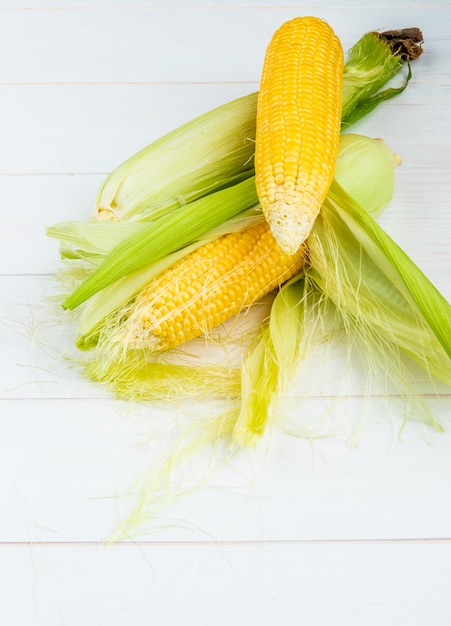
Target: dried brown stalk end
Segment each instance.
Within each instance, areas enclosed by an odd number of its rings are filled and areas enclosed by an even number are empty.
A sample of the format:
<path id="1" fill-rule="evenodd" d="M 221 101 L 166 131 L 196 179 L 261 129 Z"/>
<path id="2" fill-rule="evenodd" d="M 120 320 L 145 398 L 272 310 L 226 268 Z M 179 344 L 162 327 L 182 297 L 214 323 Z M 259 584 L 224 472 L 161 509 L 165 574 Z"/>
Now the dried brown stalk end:
<path id="1" fill-rule="evenodd" d="M 421 45 L 423 42 L 423 36 L 421 30 L 418 28 L 415 27 L 402 29 L 386 31 L 381 33 L 374 33 L 389 45 L 393 53 L 404 60 L 412 60 L 417 58 L 422 54 L 423 50 Z"/>

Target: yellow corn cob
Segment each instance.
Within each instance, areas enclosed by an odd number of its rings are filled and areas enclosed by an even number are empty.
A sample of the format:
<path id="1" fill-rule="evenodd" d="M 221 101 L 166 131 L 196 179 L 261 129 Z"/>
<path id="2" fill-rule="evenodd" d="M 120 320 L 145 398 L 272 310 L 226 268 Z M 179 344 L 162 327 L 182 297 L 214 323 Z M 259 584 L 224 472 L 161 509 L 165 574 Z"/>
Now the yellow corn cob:
<path id="1" fill-rule="evenodd" d="M 201 247 L 184 258 L 155 279 L 141 292 L 133 304 L 132 311 L 119 335 L 119 341 L 127 348 L 147 348 L 154 352 L 172 348 L 209 331 L 237 313 L 251 305 L 290 278 L 301 269 L 304 263 L 305 253 L 303 248 L 294 255 L 283 254 L 270 231 L 267 222 L 261 222 L 243 231 L 227 234 Z"/>
<path id="2" fill-rule="evenodd" d="M 316 17 L 300 17 L 287 22 L 276 31 L 268 47 L 264 62 L 257 107 L 255 167 L 257 192 L 264 214 L 277 241 L 284 252 L 292 255 L 307 237 L 332 182 L 340 131 L 342 90 L 344 57 L 341 43 L 328 24 Z"/>

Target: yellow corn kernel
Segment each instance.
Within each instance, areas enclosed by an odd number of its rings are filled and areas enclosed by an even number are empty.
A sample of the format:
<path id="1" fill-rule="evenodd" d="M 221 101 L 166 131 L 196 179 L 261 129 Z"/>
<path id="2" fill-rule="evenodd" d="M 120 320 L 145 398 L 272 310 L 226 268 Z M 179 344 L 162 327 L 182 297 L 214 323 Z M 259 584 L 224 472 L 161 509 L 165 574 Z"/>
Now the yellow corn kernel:
<path id="1" fill-rule="evenodd" d="M 209 331 L 252 304 L 296 274 L 304 266 L 305 252 L 302 247 L 295 255 L 289 256 L 283 253 L 272 235 L 266 222 L 262 222 L 243 231 L 225 235 L 201 247 L 187 256 L 156 278 L 138 295 L 120 338 L 128 348 L 139 349 L 146 348 L 152 351 L 160 351 L 172 348 Z"/>
<path id="2" fill-rule="evenodd" d="M 258 97 L 255 156 L 255 177 L 257 192 L 263 212 L 275 238 L 284 252 L 294 254 L 308 236 L 332 182 L 340 133 L 344 56 L 340 41 L 326 21 L 313 17 L 300 17 L 287 22 L 275 32 L 266 52 Z"/>

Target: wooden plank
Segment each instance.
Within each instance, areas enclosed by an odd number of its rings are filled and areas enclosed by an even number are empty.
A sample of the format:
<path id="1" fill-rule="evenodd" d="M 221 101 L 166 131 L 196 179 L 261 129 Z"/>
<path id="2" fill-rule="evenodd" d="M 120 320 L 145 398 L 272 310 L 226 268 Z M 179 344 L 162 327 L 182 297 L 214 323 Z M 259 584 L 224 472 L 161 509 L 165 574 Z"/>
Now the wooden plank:
<path id="1" fill-rule="evenodd" d="M 84 0 L 82 6 L 73 0 L 46 0 L 44 4 L 41 0 L 24 0 L 20 2 L 15 0 L 0 0 L 0 9 L 20 11 L 37 11 L 58 10 L 65 11 L 101 9 L 112 11 L 116 10 L 123 11 L 127 9 L 137 9 L 142 11 L 160 9 L 172 10 L 189 9 L 193 10 L 206 9 L 214 11 L 218 9 L 232 8 L 237 9 L 250 8 L 261 10 L 281 8 L 272 0 L 247 0 L 245 5 L 239 0 L 172 0 L 164 4 L 161 0 L 124 0 Z M 352 1 L 342 2 L 338 0 L 324 0 L 314 6 L 320 9 L 337 7 L 348 9 L 360 7 L 377 8 L 406 8 L 405 4 L 399 1 L 392 4 L 384 3 L 375 7 L 374 0 L 363 0 L 357 3 Z M 408 7 L 423 8 L 431 8 L 447 6 L 445 2 L 435 2 L 431 4 L 425 4 L 424 0 L 418 0 L 409 3 Z M 283 8 L 292 7 L 299 9 L 299 4 L 294 0 L 284 0 Z M 309 8 L 308 4 L 305 8 Z"/>
<path id="2" fill-rule="evenodd" d="M 57 269 L 59 262 L 58 242 L 46 236 L 46 228 L 56 223 L 71 220 L 89 219 L 93 210 L 96 194 L 105 177 L 103 174 L 67 175 L 42 175 L 4 176 L 0 178 L 0 183 L 2 192 L 0 196 L 0 274 L 53 274 Z"/>
<path id="3" fill-rule="evenodd" d="M 235 98 L 245 95 L 255 90 L 246 84 L 232 85 L 198 85 L 194 86 L 172 85 L 26 85 L 0 86 L 3 113 L 10 119 L 8 127 L 2 130 L 2 148 L 0 154 L 0 172 L 18 174 L 28 173 L 41 174 L 108 173 L 124 160 L 154 140 L 198 115 Z"/>
<path id="4" fill-rule="evenodd" d="M 143 82 L 190 82 L 259 81 L 263 55 L 274 30 L 283 22 L 299 14 L 299 8 L 269 6 L 257 13 L 254 6 L 232 7 L 225 5 L 206 11 L 205 6 L 185 4 L 178 7 L 176 20 L 173 7 L 165 7 L 160 3 L 149 7 L 121 6 L 110 10 L 95 5 L 85 9 L 64 4 L 64 9 L 28 11 L 3 9 L 0 31 L 0 55 L 4 58 L 14 58 L 14 64 L 4 64 L 2 82 Z M 425 24 L 424 5 L 387 5 L 376 8 L 353 3 L 351 21 L 348 12 L 334 3 L 315 7 L 315 14 L 327 20 L 341 38 L 345 51 L 367 31 L 415 26 L 424 27 L 431 52 L 446 43 L 449 5 L 435 5 Z"/>
<path id="5" fill-rule="evenodd" d="M 19 623 L 46 626 L 53 624 L 96 626 L 103 624 L 122 626 L 125 622 L 140 626 L 153 623 L 163 626 L 179 623 L 182 615 L 185 624 L 243 625 L 253 623 L 269 626 L 278 623 L 290 626 L 306 623 L 322 626 L 337 624 L 379 626 L 398 626 L 403 623 L 412 626 L 448 626 L 451 609 L 449 582 L 451 574 L 451 546 L 449 542 L 392 543 L 288 544 L 193 545 L 152 544 L 147 546 L 118 546 L 106 549 L 96 545 L 78 546 L 0 546 L 0 568 L 4 589 L 4 599 L 0 606 L 0 616 L 5 624 Z"/>
<path id="6" fill-rule="evenodd" d="M 44 300 L 52 291 L 57 247 L 43 235 L 45 225 L 64 219 L 81 219 L 90 212 L 98 186 L 109 171 L 145 144 L 201 112 L 257 88 L 263 51 L 277 25 L 299 12 L 299 5 L 288 0 L 281 7 L 271 0 L 240 2 L 105 0 L 0 2 L 0 53 L 4 60 L 0 86 L 3 124 L 0 145 L 0 501 L 0 576 L 2 583 L 0 623 L 73 626 L 173 624 L 314 624 L 448 626 L 451 614 L 450 438 L 411 420 L 400 433 L 403 411 L 374 395 L 365 403 L 361 376 L 343 383 L 340 360 L 332 362 L 328 384 L 318 378 L 305 399 L 302 388 L 291 389 L 285 409 L 290 422 L 278 423 L 255 451 L 236 453 L 221 467 L 224 449 L 207 447 L 174 472 L 174 486 L 193 487 L 190 493 L 158 510 L 132 541 L 106 548 L 100 544 L 134 502 L 121 497 L 139 475 L 154 475 L 180 432 L 197 420 L 201 432 L 222 403 L 139 406 L 110 399 L 109 393 L 87 382 L 73 363 L 73 326 Z M 414 67 L 414 79 L 405 93 L 359 124 L 356 130 L 384 138 L 403 158 L 396 197 L 380 221 L 443 291 L 451 299 L 448 196 L 450 68 L 448 43 L 450 7 L 444 3 L 376 4 L 367 1 L 344 4 L 332 0 L 313 7 L 335 27 L 347 49 L 365 30 L 417 25 L 424 29 L 427 51 Z M 430 398 L 431 408 L 450 431 L 450 390 L 441 399 Z M 335 405 L 335 420 L 321 415 L 331 399 Z M 297 436 L 289 437 L 282 427 L 293 429 Z"/>
<path id="7" fill-rule="evenodd" d="M 289 415 L 296 437 L 288 436 L 283 422 L 276 424 L 255 450 L 231 451 L 221 445 L 205 445 L 179 465 L 174 450 L 189 440 L 194 427 L 200 436 L 214 415 L 225 408 L 220 404 L 135 405 L 103 399 L 1 400 L 0 438 L 2 513 L 0 524 L 0 541 L 62 542 L 103 541 L 123 522 L 138 503 L 137 496 L 161 473 L 148 508 L 149 518 L 129 527 L 130 539 L 164 541 L 258 541 L 429 539 L 451 538 L 451 514 L 449 498 L 451 467 L 451 440 L 448 433 L 441 436 L 431 428 L 411 421 L 402 429 L 402 416 L 377 397 L 368 402 L 351 397 L 334 400 L 335 413 L 314 422 L 314 415 L 326 407 L 327 398 L 295 399 Z M 451 430 L 449 399 L 430 403 L 447 430 Z M 173 460 L 171 474 L 164 468 L 168 458 Z"/>
<path id="8" fill-rule="evenodd" d="M 81 354 L 74 347 L 75 328 L 74 324 L 63 311 L 60 306 L 60 300 L 53 301 L 55 294 L 55 282 L 52 276 L 35 277 L 11 276 L 2 278 L 0 293 L 0 336 L 2 348 L 0 352 L 0 370 L 2 374 L 0 393 L 2 397 L 17 398 L 31 397 L 40 398 L 50 397 L 69 398 L 80 396 L 85 397 L 106 397 L 100 388 L 89 384 L 75 365 Z"/>
<path id="9" fill-rule="evenodd" d="M 151 142 L 178 126 L 211 109 L 255 90 L 257 85 L 244 83 L 232 85 L 25 85 L 0 86 L 0 95 L 3 113 L 10 123 L 2 129 L 2 141 L 0 153 L 0 174 L 48 174 L 101 173 L 106 175 L 124 160 Z M 352 128 L 352 132 L 361 132 L 374 136 L 381 136 L 404 158 L 406 166 L 433 170 L 439 162 L 446 163 L 450 156 L 447 132 L 449 121 L 447 106 L 451 94 L 442 83 L 412 82 L 405 92 L 390 102 L 385 103 Z M 418 126 L 427 118 L 427 132 L 417 132 Z M 22 183 L 18 178 L 17 187 Z"/>

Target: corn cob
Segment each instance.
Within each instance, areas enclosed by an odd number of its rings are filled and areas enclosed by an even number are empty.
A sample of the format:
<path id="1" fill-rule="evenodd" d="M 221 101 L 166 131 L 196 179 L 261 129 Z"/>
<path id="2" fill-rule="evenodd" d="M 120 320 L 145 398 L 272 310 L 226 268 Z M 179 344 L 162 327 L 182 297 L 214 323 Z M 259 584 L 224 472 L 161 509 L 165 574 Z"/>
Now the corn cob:
<path id="1" fill-rule="evenodd" d="M 265 216 L 276 239 L 285 253 L 293 254 L 307 237 L 332 182 L 340 130 L 344 58 L 340 41 L 328 24 L 316 17 L 302 17 L 286 22 L 275 32 L 265 55 L 257 107 L 255 167 L 257 193 Z"/>
<path id="2" fill-rule="evenodd" d="M 242 231 L 230 233 L 199 248 L 152 281 L 137 297 L 132 305 L 130 315 L 116 337 L 123 346 L 134 349 L 147 349 L 156 352 L 175 347 L 216 327 L 232 316 L 245 309 L 289 279 L 303 267 L 305 256 L 304 247 L 294 255 L 287 255 L 281 252 L 270 231 L 267 223 L 262 221 Z"/>

